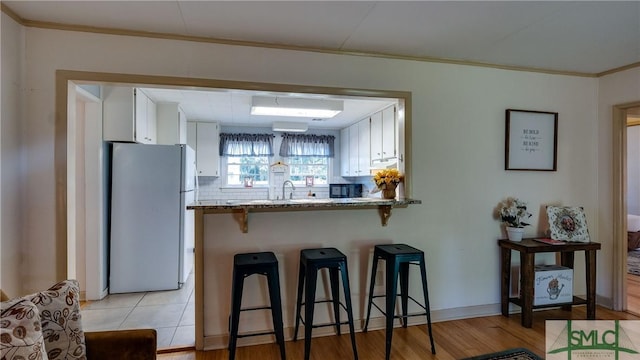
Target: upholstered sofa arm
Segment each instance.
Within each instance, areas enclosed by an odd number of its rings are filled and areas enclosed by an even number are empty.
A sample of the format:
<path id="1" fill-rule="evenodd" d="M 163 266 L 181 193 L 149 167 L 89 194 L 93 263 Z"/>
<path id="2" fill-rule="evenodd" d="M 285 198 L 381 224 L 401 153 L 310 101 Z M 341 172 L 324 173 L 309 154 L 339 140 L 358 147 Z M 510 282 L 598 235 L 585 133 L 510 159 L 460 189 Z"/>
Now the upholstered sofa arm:
<path id="1" fill-rule="evenodd" d="M 139 360 L 155 360 L 157 347 L 157 334 L 155 329 L 136 329 L 134 330 L 125 330 L 85 332 L 85 337 L 87 356 L 87 360 L 111 360 L 116 359 Z"/>

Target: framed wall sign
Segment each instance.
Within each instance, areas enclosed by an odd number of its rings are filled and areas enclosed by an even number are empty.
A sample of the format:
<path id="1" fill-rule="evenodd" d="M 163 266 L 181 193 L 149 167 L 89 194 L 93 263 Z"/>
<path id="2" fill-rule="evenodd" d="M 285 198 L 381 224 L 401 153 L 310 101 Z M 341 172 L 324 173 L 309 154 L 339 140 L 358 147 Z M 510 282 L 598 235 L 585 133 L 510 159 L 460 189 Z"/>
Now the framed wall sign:
<path id="1" fill-rule="evenodd" d="M 558 113 L 551 112 L 531 111 L 507 109 L 506 114 L 505 164 L 505 170 L 557 171 L 557 135 Z"/>

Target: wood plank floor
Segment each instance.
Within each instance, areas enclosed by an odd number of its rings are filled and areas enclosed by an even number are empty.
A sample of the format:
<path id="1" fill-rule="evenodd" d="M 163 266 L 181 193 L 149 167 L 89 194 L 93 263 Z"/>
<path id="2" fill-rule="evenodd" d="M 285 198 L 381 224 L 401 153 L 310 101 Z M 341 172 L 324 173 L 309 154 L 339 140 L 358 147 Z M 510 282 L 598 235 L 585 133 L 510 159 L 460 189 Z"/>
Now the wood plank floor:
<path id="1" fill-rule="evenodd" d="M 627 307 L 628 311 L 633 313 L 640 316 L 640 276 L 637 275 L 627 274 Z"/>
<path id="2" fill-rule="evenodd" d="M 501 315 L 434 323 L 433 328 L 437 355 L 431 355 L 426 326 L 411 326 L 407 328 L 394 328 L 391 359 L 396 360 L 438 359 L 447 360 L 459 359 L 524 346 L 544 358 L 545 352 L 545 319 L 586 319 L 586 306 L 576 306 L 571 312 L 558 309 L 534 312 L 533 328 L 528 329 L 520 326 L 520 314 L 515 314 L 507 318 Z M 314 338 L 311 347 L 311 360 L 346 359 L 353 358 L 348 332 L 340 336 L 330 336 Z M 384 330 L 378 330 L 355 334 L 360 358 L 367 360 L 384 359 L 385 349 Z M 280 360 L 280 355 L 276 344 L 238 347 L 236 354 L 236 360 Z M 221 350 L 198 352 L 193 350 L 162 354 L 157 357 L 162 360 L 228 360 L 228 350 Z M 640 320 L 640 317 L 624 312 L 616 312 L 598 306 L 597 319 L 617 319 Z M 287 359 L 302 359 L 304 355 L 304 340 L 286 342 Z"/>

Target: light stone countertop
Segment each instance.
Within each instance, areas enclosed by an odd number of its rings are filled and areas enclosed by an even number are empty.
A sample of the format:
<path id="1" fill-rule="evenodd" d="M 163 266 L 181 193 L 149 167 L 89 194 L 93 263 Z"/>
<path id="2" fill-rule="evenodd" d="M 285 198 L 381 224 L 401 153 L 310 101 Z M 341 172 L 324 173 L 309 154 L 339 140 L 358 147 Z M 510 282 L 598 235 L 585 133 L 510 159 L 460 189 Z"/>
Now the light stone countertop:
<path id="1" fill-rule="evenodd" d="M 359 208 L 377 206 L 384 206 L 399 207 L 414 204 L 421 204 L 422 200 L 410 199 L 391 199 L 369 198 L 331 198 L 327 199 L 303 198 L 298 199 L 280 200 L 201 200 L 188 205 L 186 209 L 193 210 L 233 210 L 272 209 L 311 210 L 321 208 Z"/>

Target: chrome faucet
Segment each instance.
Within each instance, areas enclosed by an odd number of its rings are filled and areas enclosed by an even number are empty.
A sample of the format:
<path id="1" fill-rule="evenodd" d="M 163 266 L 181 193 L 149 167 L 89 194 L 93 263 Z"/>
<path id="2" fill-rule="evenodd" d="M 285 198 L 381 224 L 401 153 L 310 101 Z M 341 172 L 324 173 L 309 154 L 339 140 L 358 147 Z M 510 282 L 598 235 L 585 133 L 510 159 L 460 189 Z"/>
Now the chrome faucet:
<path id="1" fill-rule="evenodd" d="M 282 188 L 282 198 L 284 201 L 285 197 L 285 187 L 288 182 L 291 185 L 292 191 L 289 198 L 291 199 L 293 194 L 293 190 L 295 190 L 295 187 L 293 183 L 289 180 L 285 180 L 283 183 Z"/>

